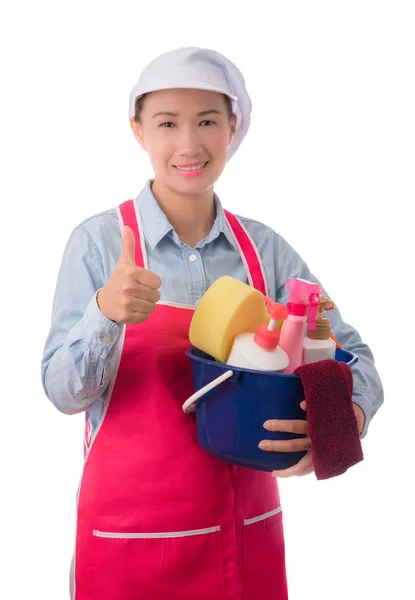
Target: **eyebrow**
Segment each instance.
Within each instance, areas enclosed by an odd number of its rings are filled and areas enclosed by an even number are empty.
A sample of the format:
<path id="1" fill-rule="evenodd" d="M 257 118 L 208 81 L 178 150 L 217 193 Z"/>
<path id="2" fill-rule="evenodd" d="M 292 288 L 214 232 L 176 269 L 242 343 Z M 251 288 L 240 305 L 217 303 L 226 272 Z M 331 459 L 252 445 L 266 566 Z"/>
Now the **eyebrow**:
<path id="1" fill-rule="evenodd" d="M 221 112 L 215 109 L 210 109 L 208 110 L 202 111 L 198 113 L 197 114 L 198 117 L 207 116 L 205 115 L 212 114 L 216 114 L 220 115 L 222 113 Z M 180 114 L 168 111 L 161 111 L 157 113 L 151 118 L 154 118 L 158 116 L 165 116 L 178 117 L 179 115 Z"/>

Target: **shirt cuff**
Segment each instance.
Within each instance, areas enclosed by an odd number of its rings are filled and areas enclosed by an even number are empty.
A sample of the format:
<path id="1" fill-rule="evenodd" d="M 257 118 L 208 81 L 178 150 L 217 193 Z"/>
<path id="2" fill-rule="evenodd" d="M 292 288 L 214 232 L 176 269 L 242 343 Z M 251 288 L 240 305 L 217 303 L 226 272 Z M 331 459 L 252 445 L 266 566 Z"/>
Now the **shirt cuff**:
<path id="1" fill-rule="evenodd" d="M 97 301 L 98 290 L 87 307 L 82 319 L 83 340 L 94 352 L 104 359 L 112 352 L 120 337 L 123 329 L 123 324 L 109 319 L 100 311 Z"/>
<path id="2" fill-rule="evenodd" d="M 353 392 L 352 399 L 353 403 L 359 406 L 362 410 L 364 414 L 365 419 L 362 431 L 360 435 L 361 439 L 365 437 L 367 433 L 371 417 L 372 409 L 372 405 L 369 399 L 362 393 L 357 390 Z"/>

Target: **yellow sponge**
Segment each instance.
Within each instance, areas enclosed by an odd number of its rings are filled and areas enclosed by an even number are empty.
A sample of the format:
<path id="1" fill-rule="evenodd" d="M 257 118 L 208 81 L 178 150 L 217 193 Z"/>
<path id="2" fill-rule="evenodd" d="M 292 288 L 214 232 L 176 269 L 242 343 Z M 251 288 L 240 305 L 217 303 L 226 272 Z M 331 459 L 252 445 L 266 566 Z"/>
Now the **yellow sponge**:
<path id="1" fill-rule="evenodd" d="M 196 309 L 190 326 L 189 337 L 192 345 L 210 355 L 222 363 L 226 363 L 235 337 L 241 333 L 248 332 L 255 333 L 260 325 L 269 322 L 270 318 L 266 310 L 266 305 L 262 293 L 246 284 L 229 276 L 224 276 L 215 281 L 205 293 Z"/>

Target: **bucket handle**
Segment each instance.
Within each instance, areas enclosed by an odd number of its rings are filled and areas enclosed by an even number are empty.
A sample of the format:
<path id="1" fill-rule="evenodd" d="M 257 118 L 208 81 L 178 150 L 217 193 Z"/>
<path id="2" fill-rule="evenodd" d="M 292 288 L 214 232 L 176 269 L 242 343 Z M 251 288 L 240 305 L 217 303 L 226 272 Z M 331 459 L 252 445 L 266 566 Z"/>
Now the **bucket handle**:
<path id="1" fill-rule="evenodd" d="M 195 412 L 195 404 L 197 400 L 216 387 L 220 385 L 233 376 L 234 374 L 232 370 L 228 370 L 220 376 L 215 379 L 200 389 L 187 399 L 185 403 L 182 406 L 183 411 L 186 413 L 191 413 Z"/>
<path id="2" fill-rule="evenodd" d="M 351 367 L 357 363 L 359 359 L 358 355 L 350 351 L 348 352 L 352 355 L 352 359 L 347 363 L 349 367 Z"/>

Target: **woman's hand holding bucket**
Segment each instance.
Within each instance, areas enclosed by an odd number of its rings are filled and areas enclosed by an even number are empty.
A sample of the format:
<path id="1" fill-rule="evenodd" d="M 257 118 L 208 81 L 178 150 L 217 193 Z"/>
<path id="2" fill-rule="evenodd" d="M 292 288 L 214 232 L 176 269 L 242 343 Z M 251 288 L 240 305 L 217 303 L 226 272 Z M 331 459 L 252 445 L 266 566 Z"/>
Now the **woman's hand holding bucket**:
<path id="1" fill-rule="evenodd" d="M 272 475 L 275 477 L 286 478 L 294 476 L 303 476 L 313 473 L 313 468 L 311 442 L 310 438 L 308 437 L 284 441 L 280 441 L 264 440 L 260 442 L 259 448 L 265 451 L 282 452 L 307 451 L 307 454 L 295 465 L 287 469 L 279 471 L 273 471 Z M 270 420 L 264 423 L 264 428 L 270 431 L 277 432 L 287 432 L 308 435 L 308 425 L 307 421 L 299 420 Z M 353 406 L 360 434 L 363 429 L 365 420 L 364 411 L 354 402 Z M 304 400 L 300 405 L 304 411 L 308 409 Z"/>
<path id="2" fill-rule="evenodd" d="M 280 471 L 275 471 L 271 474 L 275 477 L 303 476 L 313 472 L 311 448 L 311 441 L 308 435 L 308 423 L 304 420 L 268 420 L 263 427 L 269 431 L 278 432 L 286 432 L 306 435 L 307 437 L 289 440 L 264 440 L 260 442 L 259 448 L 265 451 L 272 452 L 301 452 L 305 451 L 308 453 L 295 465 L 287 469 Z M 304 400 L 300 405 L 303 410 L 306 410 L 306 404 Z"/>

